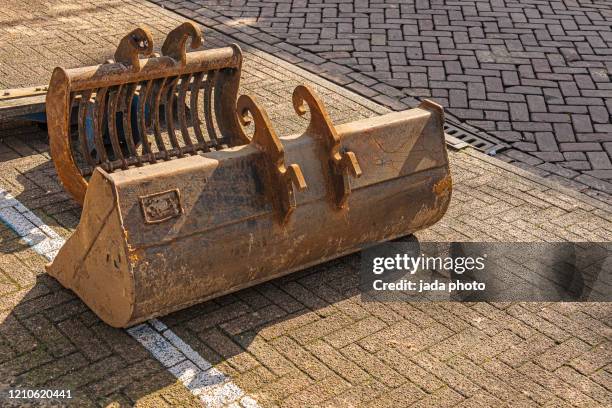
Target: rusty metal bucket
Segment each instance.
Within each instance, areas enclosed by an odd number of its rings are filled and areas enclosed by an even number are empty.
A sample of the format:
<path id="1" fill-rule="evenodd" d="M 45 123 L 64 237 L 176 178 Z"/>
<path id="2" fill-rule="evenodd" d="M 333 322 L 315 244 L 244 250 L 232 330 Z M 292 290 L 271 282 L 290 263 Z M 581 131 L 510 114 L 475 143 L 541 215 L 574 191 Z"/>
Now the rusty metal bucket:
<path id="1" fill-rule="evenodd" d="M 208 151 L 167 160 L 160 158 L 153 164 L 139 166 L 135 164 L 117 172 L 105 162 L 94 169 L 86 190 L 81 221 L 76 230 L 46 270 L 74 292 L 110 326 L 124 327 L 308 267 L 430 226 L 441 218 L 449 205 L 452 187 L 444 139 L 442 107 L 432 102 L 423 102 L 418 108 L 335 126 L 317 96 L 307 86 L 298 86 L 293 93 L 293 105 L 298 116 L 310 113 L 309 125 L 303 134 L 280 137 L 276 135 L 266 114 L 250 96 L 242 95 L 224 118 L 233 128 L 224 134 L 229 146 Z M 251 122 L 254 131 L 252 138 L 247 137 L 244 128 Z"/>
<path id="2" fill-rule="evenodd" d="M 47 91 L 46 108 L 51 155 L 61 182 L 77 202 L 83 203 L 89 178 L 97 166 L 108 172 L 127 169 L 250 142 L 241 131 L 235 111 L 242 59 L 240 48 L 236 45 L 208 50 L 186 52 L 188 39 L 192 48 L 200 47 L 203 41 L 200 29 L 187 21 L 169 33 L 161 49 L 162 56 L 153 54 L 153 40 L 146 28 L 137 28 L 122 39 L 112 60 L 100 65 L 71 69 L 55 68 Z"/>

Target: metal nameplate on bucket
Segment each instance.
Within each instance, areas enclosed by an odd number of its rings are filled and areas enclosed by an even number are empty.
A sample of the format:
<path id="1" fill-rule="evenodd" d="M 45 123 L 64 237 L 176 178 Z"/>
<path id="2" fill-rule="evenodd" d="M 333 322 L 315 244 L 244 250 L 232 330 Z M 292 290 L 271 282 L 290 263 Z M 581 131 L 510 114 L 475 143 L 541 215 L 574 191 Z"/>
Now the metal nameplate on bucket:
<path id="1" fill-rule="evenodd" d="M 145 219 L 145 223 L 150 224 L 159 223 L 181 215 L 183 210 L 180 199 L 180 194 L 178 189 L 177 189 L 167 191 L 139 197 L 140 203 L 143 213 Z"/>

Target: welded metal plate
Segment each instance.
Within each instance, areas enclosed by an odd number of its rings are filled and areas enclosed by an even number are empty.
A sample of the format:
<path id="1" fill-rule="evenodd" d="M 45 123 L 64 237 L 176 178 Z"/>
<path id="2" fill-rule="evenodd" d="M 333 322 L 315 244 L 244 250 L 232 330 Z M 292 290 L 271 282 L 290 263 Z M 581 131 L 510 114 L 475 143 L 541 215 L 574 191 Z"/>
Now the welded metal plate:
<path id="1" fill-rule="evenodd" d="M 139 197 L 140 204 L 146 224 L 152 224 L 162 222 L 181 215 L 184 211 L 180 199 L 180 193 L 178 189 L 175 189 L 167 191 Z"/>

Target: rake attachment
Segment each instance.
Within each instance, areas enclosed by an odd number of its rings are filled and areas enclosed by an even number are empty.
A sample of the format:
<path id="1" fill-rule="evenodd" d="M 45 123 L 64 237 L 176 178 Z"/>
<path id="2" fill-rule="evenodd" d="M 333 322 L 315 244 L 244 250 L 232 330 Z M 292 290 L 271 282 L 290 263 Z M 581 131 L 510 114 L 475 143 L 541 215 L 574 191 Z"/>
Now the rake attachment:
<path id="1" fill-rule="evenodd" d="M 92 89 L 114 96 L 135 85 L 139 99 L 136 115 L 144 138 L 147 118 L 152 121 L 154 138 L 159 104 L 141 103 L 139 98 L 166 98 L 165 112 L 180 116 L 180 108 L 173 105 L 173 98 L 158 89 L 166 89 L 165 83 L 179 78 L 177 87 L 171 84 L 168 92 L 181 94 L 182 76 L 191 76 L 188 88 L 197 89 L 204 68 L 210 68 L 232 80 L 215 84 L 222 87 L 220 99 L 228 110 L 215 117 L 223 131 L 197 142 L 154 152 L 142 150 L 119 155 L 122 139 L 113 141 L 116 130 L 110 130 L 105 157 L 98 153 L 89 165 L 93 170 L 87 185 L 80 184 L 84 198 L 82 217 L 77 229 L 47 268 L 48 273 L 76 292 L 89 307 L 111 326 L 124 327 L 360 250 L 376 243 L 413 233 L 438 221 L 448 209 L 452 189 L 443 131 L 443 112 L 441 106 L 427 100 L 417 108 L 335 126 L 315 93 L 306 86 L 298 86 L 292 95 L 295 114 L 311 116 L 304 134 L 278 137 L 265 111 L 247 94 L 234 98 L 238 82 L 239 52 L 236 48 L 182 54 L 183 45 L 165 47 L 167 56 L 112 66 L 122 77 L 99 78 L 74 88 L 79 81 L 61 81 L 57 78 L 80 77 L 69 71 L 56 70 L 51 86 L 66 104 L 54 114 L 64 118 L 65 127 L 74 96 Z M 103 113 L 98 113 L 97 143 L 85 147 L 102 149 L 104 142 Z M 67 143 L 53 155 L 59 170 L 70 150 Z M 129 103 L 108 97 L 112 105 L 122 106 L 127 116 Z M 109 64 L 94 69 L 84 68 L 88 78 L 99 69 L 108 70 Z M 75 173 L 74 161 L 67 167 L 83 181 L 86 172 Z M 196 115 L 191 109 L 187 123 L 194 128 Z M 173 66 L 150 71 L 162 61 Z M 254 136 L 247 137 L 244 127 L 251 124 Z M 172 80 L 159 78 L 171 71 Z M 108 115 L 111 129 L 114 109 Z M 171 126 L 170 117 L 163 126 Z"/>
<path id="2" fill-rule="evenodd" d="M 71 69 L 56 68 L 53 73 L 46 101 L 51 154 L 62 184 L 78 203 L 83 203 L 89 178 L 97 166 L 109 173 L 231 146 L 248 143 L 238 123 L 235 110 L 242 60 L 240 48 L 236 45 L 217 49 L 186 52 L 187 40 L 191 41 L 191 48 L 199 48 L 203 42 L 201 32 L 193 23 L 184 23 L 169 33 L 161 49 L 162 56 L 152 55 L 153 41 L 150 33 L 144 28 L 137 28 L 122 39 L 112 60 L 102 65 Z M 73 123 L 77 129 L 71 133 Z"/>

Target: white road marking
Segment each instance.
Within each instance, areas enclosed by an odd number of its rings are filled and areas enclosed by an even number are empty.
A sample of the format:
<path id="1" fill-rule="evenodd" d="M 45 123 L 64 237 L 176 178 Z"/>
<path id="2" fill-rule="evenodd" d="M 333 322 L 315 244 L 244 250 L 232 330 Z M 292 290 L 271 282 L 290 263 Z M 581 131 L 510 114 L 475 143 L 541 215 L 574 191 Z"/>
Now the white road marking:
<path id="1" fill-rule="evenodd" d="M 165 367 L 195 395 L 201 400 L 205 407 L 221 407 L 229 405 L 233 407 L 256 408 L 260 407 L 256 401 L 250 397 L 228 377 L 214 367 L 158 319 L 152 319 L 144 323 L 125 330 L 142 345 Z M 0 188 L 0 220 L 16 232 L 26 244 L 39 254 L 52 261 L 63 244 L 66 241 L 32 212 L 24 206 L 9 193 Z"/>
<path id="2" fill-rule="evenodd" d="M 37 216 L 24 206 L 5 190 L 0 189 L 0 219 L 12 229 L 16 232 L 27 245 L 31 246 L 34 251 L 43 256 L 49 260 L 53 260 L 58 251 L 65 242 L 61 237 L 41 220 Z"/>

